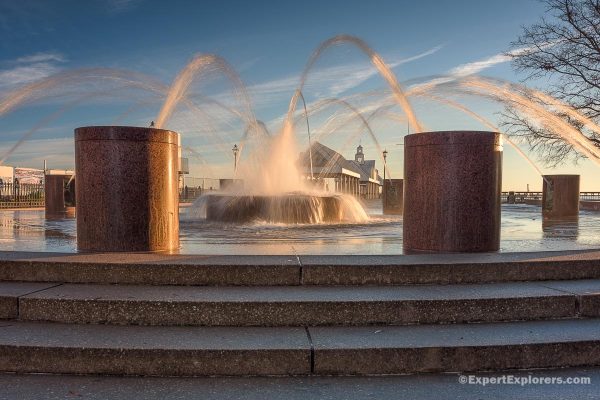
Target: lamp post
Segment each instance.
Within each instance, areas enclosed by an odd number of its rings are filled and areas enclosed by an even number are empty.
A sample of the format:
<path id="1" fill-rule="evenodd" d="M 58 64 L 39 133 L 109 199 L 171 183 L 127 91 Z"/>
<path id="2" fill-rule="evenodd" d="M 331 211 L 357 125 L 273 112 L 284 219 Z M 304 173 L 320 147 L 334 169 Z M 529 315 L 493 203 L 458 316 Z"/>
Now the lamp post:
<path id="1" fill-rule="evenodd" d="M 237 160 L 239 152 L 239 148 L 238 147 L 235 143 L 232 149 L 234 156 L 234 176 L 237 170 Z"/>
<path id="2" fill-rule="evenodd" d="M 384 149 L 383 153 L 384 165 L 384 181 L 385 183 L 386 175 L 386 162 L 388 151 Z"/>
<path id="3" fill-rule="evenodd" d="M 385 211 L 386 203 L 387 194 L 385 189 L 386 169 L 386 161 L 388 152 L 385 148 L 382 154 L 384 161 L 384 167 L 383 171 L 384 175 L 383 178 L 382 197 L 383 197 L 382 201 L 384 209 Z"/>

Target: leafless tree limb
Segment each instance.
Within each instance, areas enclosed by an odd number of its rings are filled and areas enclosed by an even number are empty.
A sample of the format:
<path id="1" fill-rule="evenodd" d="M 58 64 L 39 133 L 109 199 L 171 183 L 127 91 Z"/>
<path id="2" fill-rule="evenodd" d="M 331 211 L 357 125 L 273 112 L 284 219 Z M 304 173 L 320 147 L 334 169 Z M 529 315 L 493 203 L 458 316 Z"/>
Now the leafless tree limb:
<path id="1" fill-rule="evenodd" d="M 528 49 L 524 52 L 508 52 L 513 58 L 513 65 L 517 72 L 525 74 L 524 80 L 544 79 L 548 84 L 550 94 L 595 121 L 600 120 L 600 0 L 542 0 L 547 6 L 547 17 L 542 17 L 539 23 L 524 28 L 520 37 L 511 44 L 512 49 Z M 503 113 L 503 126 L 510 135 L 517 136 L 525 140 L 547 165 L 557 165 L 571 159 L 577 161 L 580 157 L 569 144 L 561 140 L 560 136 L 550 133 L 538 124 L 533 124 L 513 107 L 509 105 Z M 600 148 L 600 136 L 571 120 L 565 115 L 558 115 L 581 131 L 591 142 Z"/>

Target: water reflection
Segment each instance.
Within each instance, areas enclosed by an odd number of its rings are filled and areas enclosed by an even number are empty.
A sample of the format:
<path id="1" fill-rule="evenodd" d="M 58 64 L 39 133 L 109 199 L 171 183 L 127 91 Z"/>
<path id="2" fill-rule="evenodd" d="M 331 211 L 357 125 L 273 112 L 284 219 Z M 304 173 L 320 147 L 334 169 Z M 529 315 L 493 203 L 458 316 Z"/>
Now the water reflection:
<path id="1" fill-rule="evenodd" d="M 202 220 L 191 221 L 186 219 L 183 210 L 180 229 L 181 243 L 180 253 L 188 254 L 402 254 L 402 217 L 382 215 L 380 203 L 375 200 L 367 203 L 365 208 L 371 217 L 368 223 L 360 224 L 293 225 L 254 223 L 240 225 L 219 223 Z M 581 211 L 579 221 L 543 221 L 540 206 L 504 204 L 502 208 L 501 252 L 587 249 L 600 247 L 600 212 Z M 24 210 L 20 211 L 0 210 L 0 249 L 6 250 L 76 252 L 76 225 L 74 218 L 45 219 L 43 210 Z"/>
<path id="2" fill-rule="evenodd" d="M 568 240 L 577 241 L 579 234 L 579 220 L 576 218 L 572 218 L 568 219 L 542 219 L 542 226 L 543 234 L 545 238 L 559 238 L 564 240 Z"/>

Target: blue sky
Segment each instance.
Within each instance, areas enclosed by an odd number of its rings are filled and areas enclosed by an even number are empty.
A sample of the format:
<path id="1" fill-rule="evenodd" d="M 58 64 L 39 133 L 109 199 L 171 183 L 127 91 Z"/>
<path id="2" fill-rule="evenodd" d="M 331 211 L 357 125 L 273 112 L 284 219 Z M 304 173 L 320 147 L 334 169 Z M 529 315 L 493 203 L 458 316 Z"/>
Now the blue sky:
<path id="1" fill-rule="evenodd" d="M 258 117 L 276 129 L 276 122 L 284 114 L 305 63 L 319 43 L 336 34 L 346 33 L 362 38 L 390 64 L 401 82 L 446 73 L 460 66 L 478 66 L 482 74 L 514 81 L 519 80 L 507 62 L 472 63 L 489 60 L 507 50 L 520 31 L 520 27 L 537 21 L 546 10 L 538 1 L 352 1 L 206 1 L 96 0 L 82 1 L 0 0 L 0 98 L 23 85 L 59 72 L 88 67 L 110 67 L 142 72 L 167 85 L 196 53 L 214 53 L 223 57 L 236 69 L 247 86 Z M 8 148 L 22 135 L 39 125 L 34 135 L 5 162 L 33 168 L 47 158 L 51 167 L 68 168 L 73 166 L 72 131 L 76 126 L 109 123 L 144 124 L 155 117 L 160 107 L 159 99 L 140 100 L 145 94 L 128 92 L 120 96 L 85 99 L 53 118 L 47 117 L 74 99 L 58 91 L 47 98 L 19 107 L 0 118 L 0 151 Z M 373 70 L 361 53 L 349 46 L 331 49 L 318 63 L 304 93 L 310 105 L 324 97 L 339 96 L 385 88 L 384 82 Z M 210 170 L 192 158 L 192 175 L 201 176 L 227 174 L 231 155 L 214 152 L 217 140 L 221 149 L 228 149 L 236 139 L 235 123 L 218 139 L 206 139 L 198 125 L 209 124 L 181 111 L 172 118 L 168 127 L 181 131 L 185 142 L 213 166 Z M 480 124 L 461 114 L 436 105 L 418 103 L 414 106 L 419 116 L 430 129 L 482 129 Z M 519 190 L 541 188 L 541 178 L 510 149 L 505 147 L 504 188 Z M 387 119 L 374 122 L 373 127 L 382 145 L 390 151 L 390 169 L 398 176 L 402 171 L 402 148 L 397 145 L 406 131 L 405 124 Z M 542 169 L 546 173 L 582 173 L 582 190 L 600 190 L 600 184 L 593 178 L 600 170 L 588 161 L 577 166 L 567 165 L 556 170 Z M 221 78 L 194 85 L 192 94 L 213 95 L 228 103 L 229 84 Z M 465 104 L 493 121 L 501 107 L 487 102 L 472 100 Z M 350 157 L 357 143 L 344 139 L 330 142 Z M 315 130 L 326 123 L 326 112 L 314 117 Z M 368 157 L 375 157 L 373 147 L 364 136 L 362 142 Z M 87 90 L 71 82 L 74 91 Z"/>

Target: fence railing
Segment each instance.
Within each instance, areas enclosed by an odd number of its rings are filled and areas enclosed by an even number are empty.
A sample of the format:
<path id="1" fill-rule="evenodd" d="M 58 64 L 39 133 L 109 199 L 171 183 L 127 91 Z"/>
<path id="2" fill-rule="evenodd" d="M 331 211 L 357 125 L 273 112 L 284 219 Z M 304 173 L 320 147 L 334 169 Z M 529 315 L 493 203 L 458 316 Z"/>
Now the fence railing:
<path id="1" fill-rule="evenodd" d="M 192 202 L 202 195 L 211 191 L 215 191 L 220 189 L 220 180 L 212 178 L 205 178 L 187 177 L 186 175 L 179 190 L 179 199 L 180 203 L 187 203 Z"/>
<path id="2" fill-rule="evenodd" d="M 0 186 L 0 208 L 14 208 L 37 207 L 44 207 L 44 184 L 10 183 L 2 183 Z"/>
<path id="3" fill-rule="evenodd" d="M 0 209 L 13 208 L 21 208 L 44 207 L 45 203 L 44 194 L 44 184 L 12 183 L 0 183 Z M 180 202 L 192 202 L 205 193 L 211 191 L 219 190 L 219 180 L 207 178 L 189 178 L 184 181 L 185 185 L 179 189 L 179 198 Z"/>
<path id="4" fill-rule="evenodd" d="M 600 192 L 580 192 L 580 200 L 589 201 L 600 201 Z"/>
<path id="5" fill-rule="evenodd" d="M 522 203 L 526 203 L 529 201 L 541 201 L 543 193 L 541 192 L 502 192 L 501 195 L 502 202 L 506 203 L 508 200 L 509 193 L 514 194 L 515 198 L 514 202 L 517 204 Z M 600 201 L 600 192 L 580 192 L 580 200 L 589 201 Z"/>

